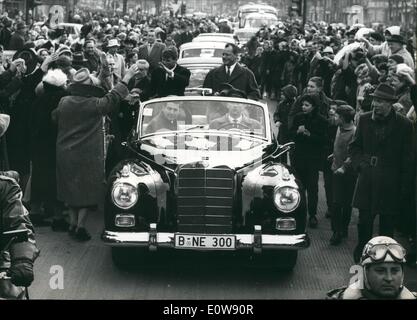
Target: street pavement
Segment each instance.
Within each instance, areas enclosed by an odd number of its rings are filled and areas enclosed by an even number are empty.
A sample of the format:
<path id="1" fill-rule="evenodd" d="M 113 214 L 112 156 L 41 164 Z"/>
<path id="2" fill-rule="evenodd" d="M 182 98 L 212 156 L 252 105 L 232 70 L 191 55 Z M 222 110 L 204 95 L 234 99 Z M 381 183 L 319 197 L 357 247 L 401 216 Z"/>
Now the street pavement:
<path id="1" fill-rule="evenodd" d="M 347 241 L 336 247 L 328 245 L 331 235 L 330 220 L 325 218 L 326 207 L 322 175 L 320 178 L 318 218 L 319 224 L 317 229 L 307 229 L 311 239 L 311 247 L 299 252 L 297 265 L 291 273 L 259 268 L 246 268 L 238 263 L 227 263 L 221 259 L 208 259 L 180 258 L 170 257 L 150 269 L 121 270 L 113 265 L 110 248 L 105 246 L 99 238 L 103 229 L 103 213 L 98 211 L 90 216 L 86 226 L 92 235 L 92 240 L 82 243 L 73 240 L 67 233 L 51 231 L 49 227 L 36 227 L 36 237 L 41 253 L 35 264 L 35 280 L 29 290 L 31 299 L 69 299 L 73 300 L 96 299 L 133 299 L 142 300 L 155 299 L 159 300 L 172 299 L 189 300 L 222 299 L 323 299 L 327 291 L 348 284 L 351 277 L 349 270 L 353 264 L 352 253 L 355 245 L 356 235 L 357 212 L 354 211 Z M 412 290 L 417 291 L 417 271 L 406 267 L 405 285 Z M 271 111 L 274 107 L 274 102 L 268 101 Z"/>

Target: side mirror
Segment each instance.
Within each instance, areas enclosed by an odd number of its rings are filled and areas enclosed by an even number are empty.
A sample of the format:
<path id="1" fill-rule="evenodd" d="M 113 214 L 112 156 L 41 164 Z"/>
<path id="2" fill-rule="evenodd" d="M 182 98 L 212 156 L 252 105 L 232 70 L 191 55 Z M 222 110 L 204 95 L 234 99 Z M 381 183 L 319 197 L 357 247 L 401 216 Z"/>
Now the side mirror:
<path id="1" fill-rule="evenodd" d="M 289 142 L 283 145 L 279 145 L 273 157 L 275 159 L 279 158 L 279 157 L 289 151 L 295 144 L 294 142 Z"/>

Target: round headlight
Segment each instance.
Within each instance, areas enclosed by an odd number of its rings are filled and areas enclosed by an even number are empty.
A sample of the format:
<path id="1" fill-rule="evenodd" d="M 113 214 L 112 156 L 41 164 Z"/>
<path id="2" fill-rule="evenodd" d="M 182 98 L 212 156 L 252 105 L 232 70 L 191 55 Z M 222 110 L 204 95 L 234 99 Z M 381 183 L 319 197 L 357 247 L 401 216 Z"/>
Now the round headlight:
<path id="1" fill-rule="evenodd" d="M 116 206 L 122 209 L 128 209 L 134 206 L 136 203 L 138 199 L 138 193 L 137 188 L 130 184 L 126 183 L 118 183 L 113 186 L 113 189 L 111 194 L 113 202 Z"/>
<path id="2" fill-rule="evenodd" d="M 300 202 L 300 194 L 298 190 L 292 187 L 279 187 L 274 190 L 274 203 L 278 210 L 287 213 L 294 211 L 298 206 Z"/>

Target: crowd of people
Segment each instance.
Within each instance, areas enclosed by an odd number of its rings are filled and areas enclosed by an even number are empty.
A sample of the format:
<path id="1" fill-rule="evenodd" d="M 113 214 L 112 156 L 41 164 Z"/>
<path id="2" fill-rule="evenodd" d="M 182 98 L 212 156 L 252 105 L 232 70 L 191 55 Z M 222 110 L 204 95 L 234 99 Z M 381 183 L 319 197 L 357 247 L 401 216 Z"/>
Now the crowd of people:
<path id="1" fill-rule="evenodd" d="M 415 144 L 417 89 L 415 81 L 414 49 L 408 35 L 398 25 L 377 30 L 356 26 L 349 27 L 311 22 L 303 26 L 296 22 L 280 22 L 275 26 L 263 26 L 246 44 L 229 44 L 224 49 L 222 66 L 209 72 L 203 85 L 218 93 L 225 82 L 250 99 L 272 99 L 277 105 L 273 118 L 281 145 L 291 141 L 296 144 L 288 159 L 306 188 L 309 226 L 315 229 L 319 223 L 317 216 L 319 173 L 323 173 L 327 209 L 326 217 L 331 219 L 333 235 L 329 241 L 331 245 L 340 245 L 347 236 L 353 206 L 359 210 L 358 242 L 354 252 L 354 261 L 359 262 L 365 245 L 372 238 L 374 218 L 379 215 L 379 235 L 394 237 L 394 230 L 405 236 L 411 253 L 415 254 L 416 220 L 416 169 Z M 108 17 L 103 14 L 88 14 L 80 18 L 84 24 L 79 35 L 74 37 L 59 28 L 51 29 L 47 22 L 28 24 L 5 16 L 1 18 L 0 34 L 1 56 L 6 49 L 22 53 L 14 59 L 5 59 L 0 68 L 0 112 L 10 116 L 10 126 L 1 141 L 1 170 L 14 170 L 20 174 L 19 184 L 25 192 L 24 201 L 29 208 L 32 222 L 37 225 L 51 224 L 54 231 L 69 231 L 70 235 L 81 241 L 89 241 L 90 235 L 85 226 L 89 211 L 96 210 L 100 204 L 106 174 L 121 159 L 120 142 L 125 140 L 134 121 L 139 101 L 171 95 L 183 95 L 190 78 L 190 71 L 177 64 L 179 47 L 203 32 L 231 32 L 231 27 L 217 18 L 208 19 L 144 16 L 135 21 L 127 17 Z M 104 132 L 111 132 L 104 144 Z M 69 213 L 70 221 L 63 215 Z"/>

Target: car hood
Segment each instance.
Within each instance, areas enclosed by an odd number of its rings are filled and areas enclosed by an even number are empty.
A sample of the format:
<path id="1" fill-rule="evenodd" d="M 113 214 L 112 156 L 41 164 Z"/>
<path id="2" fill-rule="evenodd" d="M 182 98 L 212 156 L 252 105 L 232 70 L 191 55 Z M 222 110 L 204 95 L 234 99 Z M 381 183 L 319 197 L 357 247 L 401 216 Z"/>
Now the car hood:
<path id="1" fill-rule="evenodd" d="M 235 150 L 223 150 L 225 151 L 210 150 L 207 140 L 203 139 L 200 141 L 197 140 L 188 144 L 191 149 L 185 149 L 177 150 L 164 148 L 160 145 L 156 147 L 152 145 L 144 143 L 136 148 L 136 152 L 142 155 L 146 158 L 164 167 L 175 170 L 177 166 L 193 163 L 198 164 L 203 167 L 210 168 L 227 165 L 230 169 L 238 170 L 248 166 L 255 165 L 262 162 L 262 160 L 270 154 L 268 147 L 270 144 L 266 141 L 261 141 L 255 140 L 252 142 L 245 139 L 235 146 Z"/>

